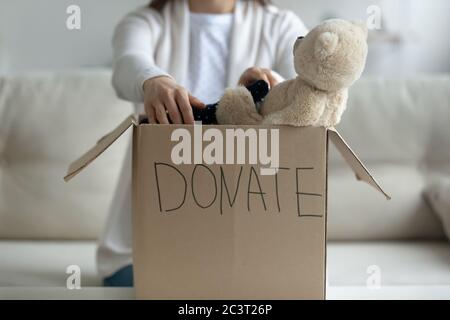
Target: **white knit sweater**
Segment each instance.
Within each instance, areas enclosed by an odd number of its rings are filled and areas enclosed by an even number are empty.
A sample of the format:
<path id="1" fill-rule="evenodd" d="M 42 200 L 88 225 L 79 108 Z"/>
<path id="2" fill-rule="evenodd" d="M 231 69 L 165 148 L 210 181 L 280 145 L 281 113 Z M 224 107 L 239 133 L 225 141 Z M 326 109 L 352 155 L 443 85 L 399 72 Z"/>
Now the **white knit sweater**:
<path id="1" fill-rule="evenodd" d="M 163 74 L 169 74 L 182 86 L 188 87 L 188 71 L 190 44 L 190 27 L 189 12 L 187 1 L 179 0 L 173 0 L 159 13 L 147 7 L 141 8 L 125 17 L 117 27 L 113 41 L 114 55 L 114 69 L 113 84 L 120 98 L 139 103 L 143 101 L 143 82 L 148 79 Z M 293 13 L 289 11 L 284 11 L 272 6 L 263 7 L 252 1 L 238 1 L 234 11 L 234 18 L 230 45 L 229 70 L 226 82 L 227 86 L 234 86 L 245 69 L 255 66 L 272 69 L 288 80 L 295 75 L 292 54 L 294 41 L 299 36 L 304 35 L 307 31 L 301 20 Z"/>

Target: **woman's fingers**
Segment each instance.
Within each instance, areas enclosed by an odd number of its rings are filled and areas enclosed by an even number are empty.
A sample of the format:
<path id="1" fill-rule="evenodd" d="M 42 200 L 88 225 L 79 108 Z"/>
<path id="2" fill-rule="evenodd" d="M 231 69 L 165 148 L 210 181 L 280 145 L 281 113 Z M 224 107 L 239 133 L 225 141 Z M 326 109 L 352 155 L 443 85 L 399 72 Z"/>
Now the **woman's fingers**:
<path id="1" fill-rule="evenodd" d="M 154 108 L 157 121 L 160 124 L 169 124 L 169 122 L 167 116 L 166 110 L 163 104 L 159 103 L 155 103 L 153 106 Z"/>
<path id="2" fill-rule="evenodd" d="M 264 70 L 260 68 L 253 67 L 246 70 L 239 80 L 239 84 L 241 85 L 248 86 L 259 80 L 263 80 L 265 81 L 271 86 L 269 77 L 268 76 Z"/>
<path id="3" fill-rule="evenodd" d="M 143 86 L 144 92 L 144 103 L 146 113 L 150 121 L 156 122 L 162 124 L 168 124 L 171 122 L 174 124 L 180 124 L 184 123 L 189 124 L 194 124 L 194 117 L 192 107 L 199 108 L 206 108 L 205 104 L 200 101 L 188 93 L 186 89 L 178 85 L 171 77 L 156 77 L 145 81 Z"/>
<path id="4" fill-rule="evenodd" d="M 273 74 L 271 70 L 267 69 L 263 69 L 263 72 L 266 74 L 270 88 L 276 87 L 275 86 L 279 83 L 278 81 Z"/>
<path id="5" fill-rule="evenodd" d="M 176 96 L 176 101 L 183 117 L 184 123 L 187 124 L 194 124 L 194 118 L 190 101 L 189 100 L 189 96 L 187 92 L 185 91 L 179 91 Z"/>
<path id="6" fill-rule="evenodd" d="M 203 109 L 206 108 L 206 105 L 198 99 L 195 97 L 188 93 L 188 97 L 190 104 L 194 107 L 199 109 Z"/>
<path id="7" fill-rule="evenodd" d="M 269 79 L 267 75 L 264 71 L 264 70 L 258 68 L 255 73 L 254 73 L 250 83 L 247 84 L 250 85 L 255 82 L 261 80 L 263 80 L 266 81 L 269 85 L 270 83 Z"/>
<path id="8" fill-rule="evenodd" d="M 149 123 L 157 123 L 156 114 L 155 116 L 155 111 L 152 105 L 146 104 L 145 107 L 145 112 L 147 116 Z"/>
<path id="9" fill-rule="evenodd" d="M 173 124 L 183 124 L 182 120 L 175 96 L 177 94 L 173 94 L 167 93 L 169 94 L 166 94 L 163 100 L 164 106 Z"/>

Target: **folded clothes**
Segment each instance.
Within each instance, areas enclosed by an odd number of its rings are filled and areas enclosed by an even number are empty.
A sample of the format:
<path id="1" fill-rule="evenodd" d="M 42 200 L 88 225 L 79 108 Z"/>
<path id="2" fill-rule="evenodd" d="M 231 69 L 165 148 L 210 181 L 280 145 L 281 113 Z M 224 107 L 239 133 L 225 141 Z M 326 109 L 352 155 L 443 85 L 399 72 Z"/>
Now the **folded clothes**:
<path id="1" fill-rule="evenodd" d="M 207 125 L 217 124 L 216 114 L 216 110 L 219 102 L 207 105 L 206 108 L 202 109 L 193 108 L 193 113 L 195 121 L 202 122 L 202 124 Z M 263 80 L 259 80 L 250 85 L 251 86 L 246 87 L 250 92 L 253 98 L 254 103 L 256 108 L 258 108 L 258 104 L 262 102 L 268 93 L 269 91 L 269 86 L 267 82 Z M 139 124 L 149 124 L 148 120 L 145 116 L 139 119 Z"/>

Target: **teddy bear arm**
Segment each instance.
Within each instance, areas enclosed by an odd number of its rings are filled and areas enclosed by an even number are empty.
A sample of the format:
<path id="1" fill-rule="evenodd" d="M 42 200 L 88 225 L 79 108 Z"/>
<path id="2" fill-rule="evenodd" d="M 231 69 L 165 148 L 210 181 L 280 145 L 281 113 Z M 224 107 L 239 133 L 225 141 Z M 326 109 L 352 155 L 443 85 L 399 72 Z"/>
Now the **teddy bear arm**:
<path id="1" fill-rule="evenodd" d="M 289 125 L 300 126 L 299 121 L 295 120 L 290 112 L 286 109 L 282 109 L 282 110 L 272 113 L 264 117 L 264 119 L 262 123 L 264 125 Z"/>
<path id="2" fill-rule="evenodd" d="M 226 125 L 259 125 L 262 121 L 262 116 L 256 112 L 248 111 L 250 112 L 238 112 L 236 107 L 231 107 L 229 108 L 221 108 L 220 111 L 216 113 L 217 121 L 219 124 Z"/>
<path id="3" fill-rule="evenodd" d="M 326 97 L 319 95 L 310 94 L 301 101 L 296 103 L 292 103 L 286 107 L 276 112 L 267 115 L 264 119 L 263 124 L 285 125 L 300 126 L 308 126 L 317 124 L 325 109 L 326 103 Z"/>
<path id="4" fill-rule="evenodd" d="M 244 87 L 239 87 L 235 89 L 227 89 L 218 106 L 216 113 L 216 117 L 219 124 L 249 125 L 256 125 L 262 123 L 263 117 L 258 112 L 254 103 L 253 98 L 248 90 Z"/>
<path id="5" fill-rule="evenodd" d="M 334 102 L 335 106 L 333 111 L 331 115 L 330 123 L 327 125 L 330 127 L 335 126 L 340 122 L 342 115 L 344 112 L 347 106 L 348 96 L 348 90 L 344 90 L 337 95 L 337 97 Z"/>

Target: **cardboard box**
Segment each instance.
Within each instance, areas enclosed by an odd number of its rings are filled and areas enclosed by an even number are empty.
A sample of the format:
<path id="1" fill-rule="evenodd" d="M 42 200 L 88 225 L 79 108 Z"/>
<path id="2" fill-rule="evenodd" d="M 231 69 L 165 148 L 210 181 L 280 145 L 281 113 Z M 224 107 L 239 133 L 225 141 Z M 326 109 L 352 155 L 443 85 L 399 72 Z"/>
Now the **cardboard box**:
<path id="1" fill-rule="evenodd" d="M 336 131 L 313 127 L 264 127 L 140 125 L 130 116 L 115 130 L 100 140 L 97 145 L 70 166 L 65 181 L 70 180 L 104 151 L 129 128 L 133 126 L 133 251 L 135 290 L 138 299 L 324 299 L 326 291 L 327 180 L 328 150 L 329 141 L 335 145 L 359 179 L 368 183 L 389 198 L 342 138 Z M 264 136 L 279 137 L 279 163 L 277 173 L 264 168 L 267 162 L 251 160 L 264 147 L 260 144 Z M 174 149 L 181 142 L 179 132 L 188 134 L 191 139 L 190 151 L 178 152 Z M 206 146 L 222 138 L 222 150 L 217 149 L 209 155 L 215 158 L 215 163 L 208 165 Z M 175 164 L 174 154 L 192 160 L 191 164 Z M 244 146 L 238 143 L 239 138 L 227 139 L 237 132 L 244 137 Z M 272 154 L 277 143 L 269 138 Z"/>

